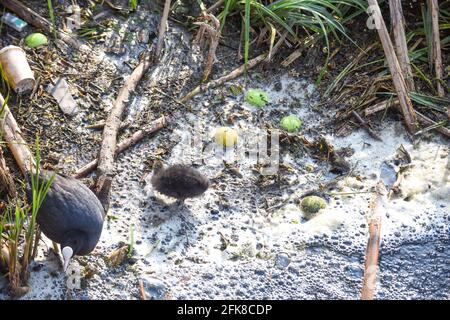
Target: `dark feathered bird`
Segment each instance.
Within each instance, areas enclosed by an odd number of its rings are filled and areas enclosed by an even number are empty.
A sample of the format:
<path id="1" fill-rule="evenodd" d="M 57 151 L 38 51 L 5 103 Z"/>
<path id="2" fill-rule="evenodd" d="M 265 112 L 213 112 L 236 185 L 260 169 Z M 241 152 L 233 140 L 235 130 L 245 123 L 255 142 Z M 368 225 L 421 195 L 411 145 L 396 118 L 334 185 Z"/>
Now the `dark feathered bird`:
<path id="1" fill-rule="evenodd" d="M 156 161 L 153 167 L 153 175 L 151 181 L 154 188 L 159 192 L 167 196 L 175 198 L 183 203 L 186 198 L 196 197 L 203 194 L 209 186 L 209 180 L 198 171 L 189 166 L 183 165 L 175 165 L 164 168 L 162 162 Z"/>
<path id="2" fill-rule="evenodd" d="M 64 258 L 64 268 L 66 268 L 70 258 L 74 255 L 85 255 L 90 253 L 96 246 L 98 242 L 102 231 L 104 215 L 104 210 L 96 195 L 86 186 L 81 182 L 73 178 L 64 175 L 56 174 L 54 179 L 42 204 L 38 212 L 36 219 L 42 232 L 51 240 L 60 244 Z M 51 178 L 55 173 L 43 170 L 40 174 L 40 184 Z M 31 188 L 27 187 L 27 194 L 31 203 Z"/>

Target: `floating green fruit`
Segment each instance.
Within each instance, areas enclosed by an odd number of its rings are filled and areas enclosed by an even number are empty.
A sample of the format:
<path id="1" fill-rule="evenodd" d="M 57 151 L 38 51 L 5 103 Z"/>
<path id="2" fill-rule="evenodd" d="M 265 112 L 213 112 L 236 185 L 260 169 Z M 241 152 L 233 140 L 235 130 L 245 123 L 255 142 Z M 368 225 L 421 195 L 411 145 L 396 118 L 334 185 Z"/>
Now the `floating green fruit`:
<path id="1" fill-rule="evenodd" d="M 308 196 L 304 198 L 303 198 L 301 202 L 301 207 L 305 214 L 305 217 L 308 219 L 312 217 L 312 215 L 316 213 L 322 209 L 326 208 L 326 201 L 320 197 L 316 196 Z"/>
<path id="2" fill-rule="evenodd" d="M 281 119 L 280 124 L 281 128 L 291 133 L 296 132 L 300 129 L 302 122 L 297 116 L 293 115 L 288 115 L 290 116 L 286 116 Z"/>
<path id="3" fill-rule="evenodd" d="M 268 99 L 268 94 L 262 90 L 258 89 L 251 89 L 249 90 L 248 90 L 245 98 L 246 102 L 258 107 L 261 107 L 265 106 L 268 102 L 269 98 Z"/>
<path id="4" fill-rule="evenodd" d="M 40 33 L 32 33 L 25 38 L 25 43 L 28 47 L 33 48 L 39 47 L 40 46 L 45 45 L 48 43 L 48 39 L 47 38 L 44 34 Z"/>
<path id="5" fill-rule="evenodd" d="M 234 146 L 237 142 L 238 135 L 236 131 L 236 130 L 233 129 L 228 127 L 222 127 L 217 129 L 216 129 L 214 137 L 215 137 L 215 142 L 220 145 L 227 147 L 229 147 Z"/>

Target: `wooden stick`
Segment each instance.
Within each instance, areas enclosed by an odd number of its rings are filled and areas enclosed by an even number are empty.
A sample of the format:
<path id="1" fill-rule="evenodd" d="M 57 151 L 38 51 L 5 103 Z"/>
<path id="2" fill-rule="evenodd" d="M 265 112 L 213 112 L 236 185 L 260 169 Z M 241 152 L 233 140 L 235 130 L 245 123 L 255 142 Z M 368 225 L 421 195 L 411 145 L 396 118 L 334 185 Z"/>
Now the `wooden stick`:
<path id="1" fill-rule="evenodd" d="M 110 194 L 110 189 L 113 177 L 115 153 L 117 142 L 117 134 L 120 128 L 122 115 L 125 107 L 125 103 L 128 101 L 131 94 L 135 89 L 138 83 L 152 64 L 152 58 L 148 55 L 142 58 L 142 60 L 129 77 L 125 81 L 117 96 L 109 115 L 107 117 L 103 132 L 103 137 L 100 151 L 97 172 L 98 170 L 98 176 L 96 186 L 96 192 L 106 211 L 107 211 Z"/>
<path id="2" fill-rule="evenodd" d="M 432 56 L 435 68 L 435 76 L 437 81 L 437 85 L 438 95 L 442 98 L 445 94 L 444 89 L 441 82 L 443 78 L 443 71 L 441 51 L 441 47 L 439 31 L 439 6 L 437 0 L 427 0 L 429 9 L 431 13 L 432 27 Z"/>
<path id="3" fill-rule="evenodd" d="M 397 106 L 399 103 L 398 99 L 394 99 L 393 101 L 387 100 L 383 101 L 372 106 L 368 107 L 364 109 L 364 116 L 366 116 L 366 117 L 370 115 L 386 109 L 390 106 Z"/>
<path id="4" fill-rule="evenodd" d="M 380 244 L 380 234 L 383 214 L 385 215 L 384 209 L 385 211 L 384 203 L 387 199 L 387 191 L 383 182 L 379 181 L 376 187 L 376 193 L 372 199 L 370 206 L 370 211 L 368 219 L 369 229 L 369 236 L 366 250 L 364 275 L 361 296 L 361 300 L 372 300 L 375 295 L 376 283 L 378 267 L 379 252 Z"/>
<path id="5" fill-rule="evenodd" d="M 378 4 L 377 0 L 368 0 L 369 5 L 373 8 L 376 21 L 380 23 L 377 26 L 377 30 L 383 47 L 390 71 L 400 104 L 400 108 L 403 115 L 406 127 L 409 133 L 413 136 L 416 129 L 416 119 L 413 107 L 410 99 L 408 95 L 408 91 L 395 52 L 392 42 L 390 38 Z"/>
<path id="6" fill-rule="evenodd" d="M 105 125 L 106 121 L 104 120 L 97 122 L 86 126 L 86 129 L 90 129 L 94 130 L 103 129 Z M 121 124 L 119 128 L 121 130 L 126 128 L 130 125 L 128 124 L 130 123 L 126 122 Z"/>
<path id="7" fill-rule="evenodd" d="M 126 10 L 126 8 L 122 7 L 120 7 L 112 3 L 111 1 L 107 0 L 103 0 L 110 8 L 114 10 L 121 11 Z"/>
<path id="8" fill-rule="evenodd" d="M 143 281 L 141 278 L 139 281 L 139 286 L 141 298 L 141 300 L 147 300 L 144 287 Z"/>
<path id="9" fill-rule="evenodd" d="M 218 1 L 206 10 L 206 13 L 212 13 L 218 9 L 224 2 L 224 0 L 220 0 Z"/>
<path id="10" fill-rule="evenodd" d="M 404 18 L 402 9 L 401 0 L 389 0 L 390 11 L 391 15 L 391 23 L 393 30 L 395 49 L 398 59 L 399 64 L 405 79 L 406 85 L 409 91 L 415 91 L 413 76 L 409 57 L 404 26 Z"/>
<path id="11" fill-rule="evenodd" d="M 4 158 L 2 149 L 0 144 L 0 194 L 4 192 L 5 192 L 10 196 L 8 197 L 14 198 L 17 194 L 17 192 L 14 181 L 12 177 L 9 169 L 6 164 L 6 162 Z"/>
<path id="12" fill-rule="evenodd" d="M 167 22 L 170 8 L 171 1 L 169 0 L 165 0 L 165 6 L 164 4 L 163 14 L 161 18 L 158 36 L 158 38 L 156 50 L 156 57 L 159 57 L 161 53 L 164 37 L 166 30 L 167 26 Z"/>
<path id="13" fill-rule="evenodd" d="M 437 125 L 437 123 L 431 119 L 427 117 L 421 113 L 417 111 L 416 112 L 417 116 L 419 121 L 425 124 L 425 125 L 432 126 Z M 448 137 L 450 137 L 450 131 L 448 128 L 444 127 L 440 126 L 442 127 L 436 127 L 433 129 Z"/>
<path id="14" fill-rule="evenodd" d="M 212 88 L 215 88 L 223 84 L 228 81 L 232 80 L 244 74 L 245 70 L 250 70 L 249 69 L 253 68 L 263 61 L 267 57 L 267 53 L 264 53 L 248 61 L 247 68 L 243 65 L 235 69 L 230 73 L 217 79 L 211 81 L 204 85 L 200 85 L 195 88 L 182 98 L 180 100 L 181 103 L 184 103 L 191 99 L 198 94 L 206 91 Z"/>
<path id="15" fill-rule="evenodd" d="M 365 116 L 367 116 L 383 110 L 387 108 L 389 104 L 389 101 L 384 101 L 372 107 L 366 108 L 365 113 L 364 111 Z M 428 126 L 436 126 L 437 124 L 436 122 L 422 114 L 419 111 L 415 110 L 415 111 L 418 121 Z M 440 126 L 433 128 L 435 130 L 439 132 L 447 137 L 450 137 L 450 130 L 445 127 L 438 127 Z M 394 106 L 398 106 L 399 103 L 397 99 L 396 99 L 392 102 Z"/>
<path id="16" fill-rule="evenodd" d="M 383 141 L 382 140 L 379 135 L 377 135 L 361 117 L 356 111 L 352 110 L 352 114 L 356 119 L 369 134 L 371 137 L 379 141 Z"/>
<path id="17" fill-rule="evenodd" d="M 39 244 L 41 237 L 41 233 L 39 225 L 37 224 L 36 226 L 35 237 L 33 249 L 31 257 L 32 257 L 33 260 L 36 257 L 39 245 Z"/>
<path id="18" fill-rule="evenodd" d="M 0 120 L 0 128 L 3 134 L 3 136 L 17 163 L 20 169 L 25 177 L 34 170 L 36 166 L 34 160 L 33 156 L 25 141 L 22 136 L 22 133 L 16 121 L 12 115 L 9 108 L 7 104 L 5 104 L 3 114 Z M 4 98 L 0 93 L 0 105 L 4 105 Z"/>
<path id="19" fill-rule="evenodd" d="M 30 24 L 39 29 L 45 30 L 45 31 L 50 33 L 52 28 L 52 23 L 29 8 L 24 5 L 20 2 L 16 0 L 2 0 L 1 3 L 4 7 L 10 10 L 16 14 L 21 18 Z M 86 53 L 92 54 L 93 50 L 86 44 L 80 41 L 66 33 L 62 31 L 58 30 L 57 33 L 59 38 L 67 44 L 73 48 Z"/>
<path id="20" fill-rule="evenodd" d="M 135 144 L 144 138 L 166 126 L 168 122 L 168 118 L 163 116 L 153 121 L 149 127 L 145 129 L 141 129 L 132 134 L 131 136 L 125 139 L 118 144 L 115 153 L 115 157 L 122 152 Z M 90 162 L 81 168 L 77 170 L 73 176 L 75 178 L 82 178 L 86 176 L 91 172 L 97 168 L 98 163 L 98 159 L 95 159 Z"/>
<path id="21" fill-rule="evenodd" d="M 219 44 L 220 34 L 221 34 L 220 27 L 220 22 L 214 15 L 210 14 L 204 14 L 203 19 L 205 21 L 196 23 L 196 24 L 200 26 L 194 43 L 200 47 L 202 46 L 205 35 L 206 32 L 210 40 L 209 45 L 209 50 L 206 63 L 205 64 L 204 72 L 202 81 L 206 81 L 210 74 L 214 63 L 216 59 L 216 51 Z M 212 25 L 208 24 L 210 21 Z"/>
<path id="22" fill-rule="evenodd" d="M 97 166 L 98 176 L 96 186 L 96 193 L 106 212 L 109 206 L 110 191 L 113 175 L 115 153 L 117 142 L 117 134 L 121 123 L 121 119 L 125 106 L 125 102 L 129 100 L 130 95 L 135 89 L 137 84 L 148 70 L 153 61 L 153 57 L 147 55 L 142 60 L 129 77 L 125 81 L 124 85 L 120 90 L 109 115 L 106 120 L 105 126 L 103 132 L 103 136 L 102 143 L 98 160 L 98 168 Z M 164 37 L 167 26 L 167 22 L 170 6 L 170 0 L 166 0 L 159 30 L 158 40 L 155 55 L 158 58 L 161 54 Z"/>

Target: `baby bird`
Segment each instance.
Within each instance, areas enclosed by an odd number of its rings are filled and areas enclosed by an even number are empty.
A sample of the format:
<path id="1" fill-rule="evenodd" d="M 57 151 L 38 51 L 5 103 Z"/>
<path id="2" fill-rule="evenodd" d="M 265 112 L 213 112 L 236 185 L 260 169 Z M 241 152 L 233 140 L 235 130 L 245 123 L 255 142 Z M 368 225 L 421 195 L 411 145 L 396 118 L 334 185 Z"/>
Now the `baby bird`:
<path id="1" fill-rule="evenodd" d="M 64 262 L 64 271 L 67 267 L 70 259 L 73 255 L 87 255 L 95 248 L 98 242 L 102 231 L 105 212 L 100 202 L 94 193 L 86 186 L 81 182 L 73 178 L 44 170 L 40 172 L 40 185 L 49 179 L 55 174 L 55 177 L 39 210 L 36 219 L 43 233 L 51 240 L 61 245 Z M 29 182 L 26 190 L 29 201 L 31 201 L 32 197 L 30 184 Z"/>
<path id="2" fill-rule="evenodd" d="M 151 181 L 154 188 L 159 192 L 167 196 L 175 198 L 183 205 L 185 198 L 193 198 L 201 195 L 209 188 L 209 180 L 198 171 L 191 167 L 186 165 L 182 165 L 178 164 L 164 168 L 164 167 L 161 161 L 155 161 L 153 168 L 153 175 Z"/>

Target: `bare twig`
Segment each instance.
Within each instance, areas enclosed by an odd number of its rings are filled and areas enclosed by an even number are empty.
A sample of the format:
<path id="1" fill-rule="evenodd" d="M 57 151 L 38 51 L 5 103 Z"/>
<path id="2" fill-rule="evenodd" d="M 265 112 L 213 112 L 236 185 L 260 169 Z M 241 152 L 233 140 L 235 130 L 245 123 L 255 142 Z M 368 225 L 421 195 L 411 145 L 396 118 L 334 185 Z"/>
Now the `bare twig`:
<path id="1" fill-rule="evenodd" d="M 106 121 L 104 120 L 86 126 L 86 129 L 90 129 L 94 130 L 103 129 L 105 125 Z M 122 122 L 119 128 L 121 130 L 127 128 L 129 125 L 128 121 L 123 123 Z"/>
<path id="2" fill-rule="evenodd" d="M 382 140 L 379 135 L 377 135 L 361 117 L 357 112 L 353 110 L 352 113 L 352 114 L 361 125 L 367 131 L 371 137 L 379 141 L 383 141 Z"/>
<path id="3" fill-rule="evenodd" d="M 107 0 L 103 0 L 110 8 L 114 10 L 121 11 L 126 10 L 126 8 L 118 6 L 112 3 L 111 1 Z"/>
<path id="4" fill-rule="evenodd" d="M 147 300 L 147 298 L 145 292 L 143 281 L 143 280 L 140 279 L 139 282 L 139 286 L 141 298 L 141 300 Z"/>
<path id="5" fill-rule="evenodd" d="M 383 47 L 390 71 L 400 104 L 400 109 L 403 115 L 406 127 L 409 133 L 413 135 L 416 129 L 416 119 L 413 107 L 410 99 L 408 95 L 408 92 L 403 75 L 396 56 L 392 42 L 390 38 L 384 21 L 378 4 L 377 0 L 368 0 L 369 5 L 374 9 L 374 17 L 377 22 L 377 30 Z"/>
<path id="6" fill-rule="evenodd" d="M 361 299 L 366 300 L 372 300 L 375 294 L 378 265 L 380 242 L 380 234 L 383 214 L 385 215 L 384 209 L 385 211 L 384 203 L 387 199 L 387 191 L 382 181 L 379 181 L 376 187 L 376 193 L 372 199 L 370 206 L 370 211 L 368 219 L 369 231 L 369 237 L 366 250 L 363 284 L 361 295 Z"/>
<path id="7" fill-rule="evenodd" d="M 34 170 L 35 164 L 33 156 L 25 141 L 22 136 L 22 133 L 16 121 L 12 115 L 9 108 L 7 104 L 5 104 L 3 113 L 0 119 L 0 130 L 2 131 L 4 140 L 7 142 L 8 146 L 12 153 L 18 165 L 24 176 L 26 176 Z M 4 105 L 4 98 L 0 93 L 0 105 Z"/>
<path id="8" fill-rule="evenodd" d="M 431 119 L 427 117 L 421 113 L 419 111 L 415 110 L 416 115 L 419 122 L 425 124 L 423 125 L 432 126 L 432 130 L 433 129 L 439 132 L 447 137 L 450 137 L 450 130 L 443 126 L 441 126 L 437 123 Z M 389 101 L 383 101 L 378 104 L 368 108 L 367 108 L 364 113 L 366 117 L 367 116 L 386 109 L 389 105 Z M 394 106 L 397 106 L 399 103 L 397 99 L 392 102 Z"/>
<path id="9" fill-rule="evenodd" d="M 224 0 L 220 0 L 218 1 L 206 10 L 207 13 L 212 13 L 218 9 L 224 2 Z"/>
<path id="10" fill-rule="evenodd" d="M 443 69 L 442 62 L 441 47 L 439 31 L 439 8 L 437 0 L 428 0 L 428 6 L 431 13 L 432 27 L 432 58 L 434 63 L 435 69 L 435 76 L 437 81 L 437 85 L 438 95 L 442 97 L 445 95 L 444 89 L 441 82 L 443 78 Z"/>
<path id="11" fill-rule="evenodd" d="M 408 90 L 415 91 L 414 84 L 413 75 L 409 58 L 405 32 L 404 27 L 404 18 L 402 8 L 401 0 L 389 0 L 390 11 L 391 15 L 391 23 L 393 30 L 395 49 L 398 59 L 399 64 L 403 74 Z"/>
<path id="12" fill-rule="evenodd" d="M 234 70 L 228 74 L 219 78 L 219 79 L 212 80 L 204 85 L 200 85 L 195 88 L 182 98 L 181 97 L 180 102 L 184 103 L 191 99 L 196 95 L 200 93 L 219 86 L 244 74 L 245 70 L 249 70 L 249 69 L 253 68 L 260 63 L 266 58 L 267 54 L 264 53 L 248 61 L 247 66 L 243 65 Z"/>
<path id="13" fill-rule="evenodd" d="M 424 124 L 430 126 L 434 126 L 434 129 L 447 137 L 450 137 L 450 130 L 447 128 L 442 126 L 438 126 L 438 125 L 436 122 L 417 111 L 416 112 L 417 116 L 419 121 Z"/>
<path id="14" fill-rule="evenodd" d="M 370 115 L 386 109 L 391 106 L 397 106 L 399 103 L 400 102 L 396 99 L 392 101 L 390 100 L 383 101 L 372 106 L 368 107 L 364 109 L 364 116 L 366 116 L 366 117 Z"/>
<path id="15" fill-rule="evenodd" d="M 209 50 L 203 76 L 203 81 L 207 80 L 211 72 L 213 65 L 216 60 L 216 56 L 215 54 L 219 43 L 220 35 L 220 23 L 218 19 L 214 15 L 210 14 L 205 14 L 203 17 L 204 21 L 194 23 L 200 26 L 194 43 L 200 47 L 203 45 L 205 34 L 206 33 L 209 38 Z"/>
<path id="16" fill-rule="evenodd" d="M 249 70 L 255 67 L 266 59 L 269 53 L 264 53 L 252 59 L 247 62 L 247 67 L 245 64 L 235 69 L 228 74 L 214 80 L 212 80 L 204 85 L 200 85 L 195 88 L 178 101 L 184 103 L 191 99 L 198 94 L 206 91 L 212 88 L 215 88 L 222 85 L 228 81 L 232 80 L 240 76 Z M 272 50 L 272 56 L 278 51 L 285 39 L 286 33 L 277 41 Z"/>
<path id="17" fill-rule="evenodd" d="M 115 153 L 115 157 L 122 152 L 135 144 L 144 138 L 166 126 L 168 122 L 167 118 L 163 116 L 159 118 L 152 122 L 152 123 L 148 128 L 139 130 L 134 133 L 129 137 L 118 143 L 116 149 Z M 97 168 L 98 163 L 98 159 L 95 159 L 90 162 L 81 168 L 76 171 L 73 175 L 74 178 L 82 178 L 86 176 L 91 172 Z"/>
<path id="18" fill-rule="evenodd" d="M 98 170 L 98 176 L 96 186 L 96 193 L 106 210 L 108 206 L 110 194 L 110 189 L 113 177 L 114 161 L 117 139 L 117 134 L 120 128 L 122 115 L 125 107 L 125 103 L 128 101 L 131 94 L 135 89 L 138 83 L 152 64 L 152 60 L 148 54 L 142 60 L 129 77 L 125 81 L 117 96 L 109 115 L 108 115 L 103 132 L 103 137 L 100 151 L 97 172 Z"/>
<path id="19" fill-rule="evenodd" d="M 17 192 L 14 181 L 12 177 L 8 167 L 7 168 L 6 162 L 3 156 L 3 152 L 0 144 L 0 194 L 4 192 L 8 194 L 11 198 L 14 198 L 17 194 Z"/>
<path id="20" fill-rule="evenodd" d="M 163 14 L 161 18 L 159 30 L 158 35 L 158 39 L 156 49 L 156 53 L 155 53 L 157 58 L 161 55 L 162 48 L 164 41 L 164 37 L 166 30 L 167 26 L 167 22 L 170 8 L 171 0 L 165 0 L 165 6 L 164 4 Z"/>
<path id="21" fill-rule="evenodd" d="M 32 254 L 32 259 L 34 259 L 36 257 L 39 244 L 39 242 L 41 238 L 41 233 L 38 223 L 36 226 L 35 237 L 33 249 Z"/>

